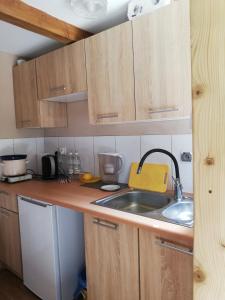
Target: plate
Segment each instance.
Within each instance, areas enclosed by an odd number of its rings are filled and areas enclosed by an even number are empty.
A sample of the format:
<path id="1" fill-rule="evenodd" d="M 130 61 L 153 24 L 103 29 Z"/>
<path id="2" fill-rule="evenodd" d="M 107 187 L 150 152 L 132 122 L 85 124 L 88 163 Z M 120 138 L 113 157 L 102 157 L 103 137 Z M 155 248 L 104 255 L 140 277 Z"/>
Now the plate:
<path id="1" fill-rule="evenodd" d="M 111 192 L 120 190 L 121 186 L 120 188 L 120 185 L 104 185 L 99 188 L 102 190 Z"/>
<path id="2" fill-rule="evenodd" d="M 97 182 L 101 180 L 101 177 L 93 177 L 93 178 L 89 180 L 85 180 L 80 178 L 80 182 L 85 183 L 93 183 Z"/>

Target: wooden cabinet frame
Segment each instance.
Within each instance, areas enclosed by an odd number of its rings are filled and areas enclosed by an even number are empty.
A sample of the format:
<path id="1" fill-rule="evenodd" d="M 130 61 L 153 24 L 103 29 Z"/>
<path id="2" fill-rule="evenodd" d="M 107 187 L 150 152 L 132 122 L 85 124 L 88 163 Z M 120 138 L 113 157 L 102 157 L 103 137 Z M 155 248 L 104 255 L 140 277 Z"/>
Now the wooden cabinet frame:
<path id="1" fill-rule="evenodd" d="M 41 100 L 45 100 L 51 98 L 55 98 L 78 93 L 83 93 L 87 91 L 86 67 L 85 64 L 85 53 L 84 40 L 77 42 L 59 49 L 55 50 L 36 58 L 37 89 L 38 99 Z"/>
<path id="2" fill-rule="evenodd" d="M 86 214 L 84 218 L 85 232 L 86 254 L 87 275 L 88 281 L 88 300 L 135 300 L 139 300 L 139 279 L 138 256 L 138 229 L 131 225 L 115 223 L 107 220 L 96 218 Z"/>
<path id="3" fill-rule="evenodd" d="M 106 124 L 130 121 L 135 121 L 135 115 L 134 83 L 133 66 L 132 33 L 132 26 L 131 22 L 127 22 L 120 25 L 102 32 L 94 36 L 89 38 L 85 41 L 86 61 L 87 72 L 88 94 L 89 120 L 91 124 Z"/>
<path id="4" fill-rule="evenodd" d="M 18 204 L 16 195 L 14 193 L 10 193 L 0 189 L 0 260 L 4 266 L 8 269 L 13 272 L 18 276 L 22 278 L 22 262 L 21 247 L 20 234 L 19 223 Z"/>
<path id="5" fill-rule="evenodd" d="M 191 60 L 190 37 L 190 17 L 189 0 L 180 0 L 178 1 L 171 1 L 171 4 L 161 8 L 151 13 L 142 16 L 133 20 L 132 24 L 133 28 L 134 69 L 135 85 L 136 120 L 150 120 L 190 118 L 191 114 Z"/>
<path id="6" fill-rule="evenodd" d="M 191 28 L 192 50 L 192 83 L 193 105 L 193 124 L 194 158 L 194 187 L 195 209 L 194 244 L 194 300 L 221 300 L 225 299 L 225 287 L 224 283 L 225 273 L 225 167 L 225 0 L 191 0 Z"/>
<path id="7" fill-rule="evenodd" d="M 40 101 L 37 96 L 36 68 L 36 63 L 35 59 L 19 65 L 14 66 L 13 71 L 14 95 L 15 101 L 16 127 L 19 128 L 36 128 L 67 127 L 67 103 L 61 103 L 44 101 Z"/>

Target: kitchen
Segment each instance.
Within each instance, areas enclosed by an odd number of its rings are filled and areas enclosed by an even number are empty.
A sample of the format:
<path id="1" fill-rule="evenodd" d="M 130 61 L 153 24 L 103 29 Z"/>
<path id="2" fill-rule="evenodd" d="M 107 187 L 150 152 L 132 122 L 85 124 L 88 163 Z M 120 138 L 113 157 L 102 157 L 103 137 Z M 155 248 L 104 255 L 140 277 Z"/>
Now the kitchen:
<path id="1" fill-rule="evenodd" d="M 220 100 L 223 95 L 222 67 L 224 46 L 220 39 L 224 24 L 222 12 L 225 7 L 221 0 L 216 8 L 211 1 L 198 1 L 179 0 L 171 1 L 143 15 L 95 29 L 93 36 L 82 30 L 72 44 L 56 36 L 69 45 L 55 44 L 51 45 L 55 50 L 41 48 L 37 53 L 30 51 L 31 60 L 24 60 L 9 51 L 0 52 L 1 69 L 0 74 L 1 101 L 0 156 L 14 155 L 13 159 L 2 157 L 2 172 L 9 181 L 16 178 L 10 172 L 14 170 L 15 162 L 23 163 L 32 179 L 16 183 L 1 183 L 0 188 L 0 259 L 3 269 L 0 273 L 0 298 L 5 299 L 61 299 L 73 299 L 76 290 L 80 290 L 79 299 L 135 299 L 224 299 L 224 289 L 211 288 L 212 283 L 219 286 L 218 278 L 223 275 L 223 269 L 215 267 L 223 262 L 223 183 L 216 178 L 224 176 L 223 159 L 224 142 L 222 133 L 225 125 L 223 119 L 224 105 Z M 27 5 L 6 10 L 6 4 L 0 4 L 5 16 L 17 9 L 27 9 Z M 145 153 L 153 149 L 158 149 L 156 153 L 146 156 L 143 166 L 139 164 Z M 97 181 L 100 176 L 104 181 L 94 189 L 89 180 Z M 110 191 L 98 189 L 109 182 L 120 186 L 107 187 Z M 100 153 L 107 153 L 107 163 L 102 162 Z M 103 178 L 106 174 L 115 175 L 112 181 Z M 195 216 L 193 225 L 193 203 L 190 197 L 194 199 Z M 87 280 L 87 290 L 79 285 Z M 213 37 L 208 38 L 213 23 Z M 80 163 L 75 168 L 75 155 Z M 182 197 L 181 182 L 184 194 L 188 199 Z M 15 157 L 26 153 L 27 157 Z M 160 187 L 157 178 L 161 178 Z M 11 278 L 7 284 L 5 278 Z M 19 278 L 11 277 L 13 273 Z M 23 20 L 20 25 L 24 28 Z"/>

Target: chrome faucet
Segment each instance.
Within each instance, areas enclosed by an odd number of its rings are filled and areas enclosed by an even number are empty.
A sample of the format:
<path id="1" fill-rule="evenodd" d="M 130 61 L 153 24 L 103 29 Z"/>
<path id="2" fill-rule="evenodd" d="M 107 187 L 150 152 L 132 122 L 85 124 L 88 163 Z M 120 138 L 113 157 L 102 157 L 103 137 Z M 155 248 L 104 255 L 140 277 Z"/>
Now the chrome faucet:
<path id="1" fill-rule="evenodd" d="M 178 202 L 182 201 L 183 197 L 182 185 L 180 181 L 180 176 L 178 163 L 174 155 L 168 151 L 163 149 L 152 149 L 145 153 L 141 159 L 137 170 L 137 174 L 140 174 L 144 163 L 147 157 L 153 153 L 162 153 L 168 155 L 172 160 L 174 164 L 175 168 L 175 173 L 176 178 L 173 178 L 174 182 L 174 197 L 177 202 Z"/>

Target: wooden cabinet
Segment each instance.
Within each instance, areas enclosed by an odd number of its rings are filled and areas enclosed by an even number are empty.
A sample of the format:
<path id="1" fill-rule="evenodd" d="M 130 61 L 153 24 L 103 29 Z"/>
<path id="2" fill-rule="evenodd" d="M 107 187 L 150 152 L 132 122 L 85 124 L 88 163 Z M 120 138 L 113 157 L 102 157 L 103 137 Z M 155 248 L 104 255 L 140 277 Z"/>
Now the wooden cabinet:
<path id="1" fill-rule="evenodd" d="M 126 23 L 103 32 L 85 40 L 86 59 L 88 90 L 89 119 L 91 124 L 99 124 L 129 121 L 135 120 L 134 87 L 133 61 L 132 38 L 132 29 L 131 22 L 126 22 Z"/>
<path id="2" fill-rule="evenodd" d="M 16 124 L 17 128 L 36 127 L 40 127 L 40 103 L 37 98 L 36 74 L 35 65 L 35 61 L 33 60 L 14 67 L 13 69 L 14 89 L 15 104 L 16 116 Z"/>
<path id="3" fill-rule="evenodd" d="M 111 221 L 100 219 L 89 215 L 85 215 L 85 238 L 88 291 L 88 300 L 167 300 L 193 300 L 193 262 L 192 249 L 177 242 L 165 240 L 148 230 L 138 229 L 132 225 L 111 223 Z"/>
<path id="4" fill-rule="evenodd" d="M 10 270 L 22 278 L 22 269 L 21 248 L 20 236 L 19 223 L 19 217 L 17 213 L 18 209 L 16 196 L 0 190 L 0 246 L 1 244 L 0 251 L 0 260 L 3 265 Z"/>
<path id="5" fill-rule="evenodd" d="M 13 68 L 14 92 L 15 104 L 16 120 L 16 124 L 17 128 L 31 128 L 54 127 L 67 127 L 67 112 L 65 103 L 59 103 L 39 101 L 37 95 L 36 71 L 35 60 L 31 60 Z"/>
<path id="6" fill-rule="evenodd" d="M 134 58 L 135 87 L 136 115 L 136 120 L 156 119 L 186 117 L 191 117 L 191 64 L 190 23 L 189 0 L 180 0 L 174 1 L 169 5 L 157 10 L 152 13 L 139 17 L 133 21 L 133 36 Z"/>
<path id="7" fill-rule="evenodd" d="M 1 190 L 0 191 L 0 207 L 1 207 L 13 212 L 18 213 L 18 202 L 15 194 L 6 192 L 7 191 Z"/>
<path id="8" fill-rule="evenodd" d="M 139 300 L 139 280 L 138 257 L 138 229 L 128 225 L 116 224 L 87 215 L 85 215 L 85 231 L 87 276 L 88 288 L 88 300 Z"/>
<path id="9" fill-rule="evenodd" d="M 137 18 L 133 22 L 128 22 L 89 38 L 85 42 L 88 89 L 89 111 L 90 124 L 99 124 L 139 120 L 164 119 L 171 119 L 187 117 L 191 116 L 192 101 L 191 88 L 191 56 L 189 0 L 174 1 L 170 4 L 153 12 Z"/>
<path id="10" fill-rule="evenodd" d="M 56 50 L 42 56 L 36 59 L 37 75 L 38 97 L 40 100 L 60 96 L 81 92 L 87 91 L 86 73 L 85 58 L 84 41 L 80 41 Z"/>
<path id="11" fill-rule="evenodd" d="M 139 234 L 140 242 L 140 276 L 141 298 L 143 300 L 193 300 L 193 295 L 192 291 L 193 289 L 193 258 L 188 249 L 176 243 L 167 241 L 155 235 L 148 231 L 140 230 Z"/>

